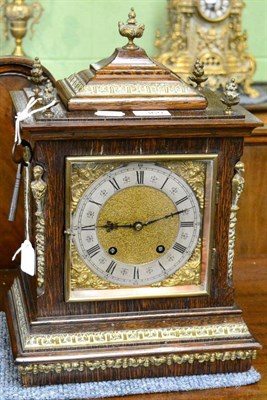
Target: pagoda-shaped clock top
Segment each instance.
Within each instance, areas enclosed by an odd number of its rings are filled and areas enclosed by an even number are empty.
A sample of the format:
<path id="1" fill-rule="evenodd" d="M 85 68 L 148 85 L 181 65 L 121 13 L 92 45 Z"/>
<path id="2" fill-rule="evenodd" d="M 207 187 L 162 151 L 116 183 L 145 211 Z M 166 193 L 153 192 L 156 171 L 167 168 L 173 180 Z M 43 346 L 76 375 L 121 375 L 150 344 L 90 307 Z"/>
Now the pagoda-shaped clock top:
<path id="1" fill-rule="evenodd" d="M 120 22 L 118 23 L 119 29 L 120 34 L 123 36 L 128 38 L 128 44 L 123 47 L 124 49 L 131 50 L 135 50 L 139 48 L 139 47 L 134 44 L 133 41 L 136 38 L 141 38 L 143 34 L 145 28 L 145 24 L 138 24 L 136 20 L 136 14 L 133 7 L 131 9 L 128 15 L 128 19 L 127 23 Z"/>
<path id="2" fill-rule="evenodd" d="M 127 23 L 119 22 L 119 30 L 121 35 L 128 38 L 128 43 L 121 48 L 116 48 L 113 54 L 109 57 L 89 66 L 89 69 L 73 74 L 69 77 L 57 82 L 58 93 L 66 107 L 69 111 L 80 110 L 159 110 L 165 109 L 184 110 L 204 110 L 207 106 L 207 101 L 203 93 L 183 81 L 180 77 L 164 66 L 149 58 L 145 51 L 133 42 L 135 38 L 140 38 L 144 32 L 145 26 L 137 23 L 133 7 L 129 14 Z"/>

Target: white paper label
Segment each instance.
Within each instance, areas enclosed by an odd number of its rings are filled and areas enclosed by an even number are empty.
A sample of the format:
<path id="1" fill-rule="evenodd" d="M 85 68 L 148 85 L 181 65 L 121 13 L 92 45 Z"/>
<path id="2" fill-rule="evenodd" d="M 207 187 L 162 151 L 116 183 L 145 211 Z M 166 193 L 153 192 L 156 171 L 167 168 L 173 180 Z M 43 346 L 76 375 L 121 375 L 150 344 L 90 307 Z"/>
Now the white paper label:
<path id="1" fill-rule="evenodd" d="M 26 273 L 32 276 L 36 275 L 35 274 L 35 252 L 30 241 L 29 240 L 25 240 L 21 246 L 21 270 Z"/>
<path id="2" fill-rule="evenodd" d="M 165 110 L 148 110 L 144 111 L 133 111 L 133 114 L 136 116 L 169 116 L 172 114 L 169 111 Z"/>
<path id="3" fill-rule="evenodd" d="M 99 111 L 95 112 L 95 115 L 100 116 L 108 116 L 117 117 L 124 116 L 125 114 L 124 112 L 118 111 Z"/>

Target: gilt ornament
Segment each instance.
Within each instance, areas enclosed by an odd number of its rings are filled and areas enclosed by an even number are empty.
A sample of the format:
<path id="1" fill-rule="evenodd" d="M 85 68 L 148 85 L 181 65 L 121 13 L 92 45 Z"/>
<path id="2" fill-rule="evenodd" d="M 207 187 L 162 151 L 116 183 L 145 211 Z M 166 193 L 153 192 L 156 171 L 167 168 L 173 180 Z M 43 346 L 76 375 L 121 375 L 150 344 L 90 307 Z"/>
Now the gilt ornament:
<path id="1" fill-rule="evenodd" d="M 155 45 L 158 51 L 154 58 L 175 72 L 187 82 L 193 66 L 197 59 L 204 65 L 206 74 L 209 78 L 208 87 L 214 90 L 225 86 L 226 82 L 234 76 L 237 84 L 246 94 L 253 98 L 259 97 L 259 93 L 251 87 L 256 67 L 256 60 L 247 50 L 247 34 L 242 28 L 242 13 L 246 3 L 242 0 L 223 1 L 219 0 L 167 0 L 167 26 L 164 36 L 158 31 L 156 35 Z"/>

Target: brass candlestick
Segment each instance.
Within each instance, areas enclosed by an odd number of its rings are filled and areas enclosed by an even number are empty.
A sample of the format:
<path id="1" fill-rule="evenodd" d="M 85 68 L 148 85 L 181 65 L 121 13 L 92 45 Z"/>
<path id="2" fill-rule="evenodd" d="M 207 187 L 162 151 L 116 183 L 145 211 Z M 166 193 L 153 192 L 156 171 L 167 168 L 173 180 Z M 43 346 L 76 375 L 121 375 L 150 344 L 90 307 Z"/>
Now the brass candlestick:
<path id="1" fill-rule="evenodd" d="M 25 56 L 25 53 L 22 47 L 22 41 L 25 36 L 27 32 L 27 25 L 29 20 L 32 19 L 30 30 L 30 36 L 32 39 L 33 33 L 33 28 L 34 24 L 38 23 L 43 12 L 43 8 L 38 0 L 34 0 L 32 4 L 26 4 L 24 0 L 14 0 L 10 3 L 9 0 L 0 0 L 0 9 L 2 9 L 2 15 L 5 21 L 5 33 L 6 39 L 8 36 L 9 29 L 15 40 L 16 45 L 12 55 L 19 56 Z"/>

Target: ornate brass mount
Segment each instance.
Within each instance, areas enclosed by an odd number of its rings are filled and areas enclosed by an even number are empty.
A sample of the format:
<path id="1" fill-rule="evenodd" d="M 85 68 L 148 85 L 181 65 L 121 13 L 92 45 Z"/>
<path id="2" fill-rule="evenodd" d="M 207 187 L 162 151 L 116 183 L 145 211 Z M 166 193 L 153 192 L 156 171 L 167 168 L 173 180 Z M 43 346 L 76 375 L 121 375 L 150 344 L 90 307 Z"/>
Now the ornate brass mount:
<path id="1" fill-rule="evenodd" d="M 118 23 L 119 29 L 120 34 L 123 36 L 128 38 L 128 41 L 127 45 L 123 46 L 124 49 L 131 50 L 135 50 L 139 48 L 139 47 L 134 44 L 133 41 L 136 38 L 141 38 L 143 34 L 145 28 L 145 24 L 137 24 L 136 18 L 136 14 L 133 7 L 131 9 L 128 15 L 128 19 L 127 23 L 120 22 Z"/>
<path id="2" fill-rule="evenodd" d="M 166 66 L 179 75 L 183 80 L 187 81 L 192 69 L 191 68 L 197 57 L 205 64 L 205 73 L 209 77 L 208 86 L 213 90 L 224 87 L 227 81 L 233 77 L 235 77 L 237 84 L 241 86 L 244 92 L 251 97 L 255 98 L 259 96 L 259 92 L 251 87 L 252 79 L 256 69 L 256 62 L 253 56 L 247 52 L 247 33 L 242 30 L 242 14 L 245 4 L 243 0 L 231 0 L 231 5 L 230 12 L 221 20 L 217 22 L 211 22 L 201 16 L 198 9 L 196 0 L 167 0 L 167 27 L 165 35 L 161 35 L 159 31 L 157 31 L 155 45 L 158 50 L 155 60 Z"/>
<path id="3" fill-rule="evenodd" d="M 34 0 L 32 4 L 26 4 L 24 0 L 15 0 L 11 3 L 7 0 L 0 0 L 0 7 L 3 11 L 2 10 L 3 17 L 5 21 L 5 34 L 6 40 L 8 37 L 8 29 L 15 39 L 16 46 L 12 54 L 16 56 L 25 56 L 25 53 L 22 47 L 22 41 L 25 36 L 27 32 L 27 24 L 30 19 L 33 19 L 30 28 L 30 39 L 33 35 L 33 28 L 34 24 L 38 23 L 42 14 L 43 10 L 42 5 L 37 1 L 39 0 Z"/>
<path id="4" fill-rule="evenodd" d="M 234 112 L 232 108 L 232 106 L 239 104 L 240 100 L 239 94 L 238 92 L 238 88 L 234 78 L 233 78 L 228 82 L 226 83 L 224 93 L 223 91 L 223 96 L 221 99 L 222 103 L 226 105 L 227 106 L 225 110 L 224 109 L 224 113 L 228 115 L 232 115 Z"/>

